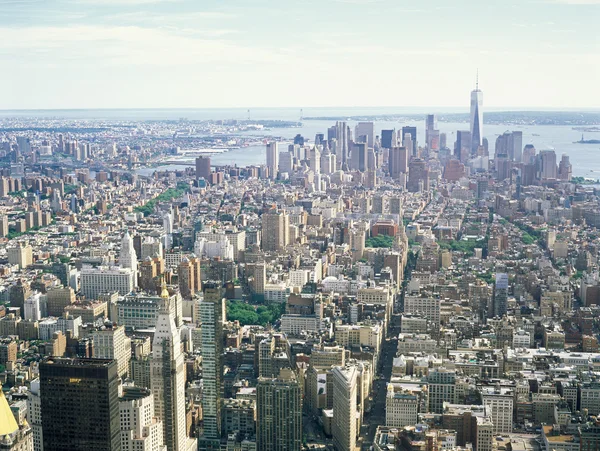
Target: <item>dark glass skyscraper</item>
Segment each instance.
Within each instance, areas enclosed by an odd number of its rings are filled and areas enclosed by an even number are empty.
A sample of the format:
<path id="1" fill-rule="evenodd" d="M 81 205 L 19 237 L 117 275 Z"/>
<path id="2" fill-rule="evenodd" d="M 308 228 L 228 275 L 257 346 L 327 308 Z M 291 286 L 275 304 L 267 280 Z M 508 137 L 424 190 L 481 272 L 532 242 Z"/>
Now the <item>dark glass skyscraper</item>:
<path id="1" fill-rule="evenodd" d="M 413 147 L 412 152 L 412 156 L 417 155 L 417 129 L 416 127 L 408 126 L 404 126 L 406 127 L 402 127 L 402 132 L 401 141 L 404 142 L 404 139 L 406 134 L 410 134 L 411 136 Z"/>
<path id="2" fill-rule="evenodd" d="M 117 360 L 91 359 L 74 359 L 48 358 L 40 364 L 41 411 L 44 449 L 48 451 L 121 451 L 119 400 L 118 388 L 119 382 Z"/>

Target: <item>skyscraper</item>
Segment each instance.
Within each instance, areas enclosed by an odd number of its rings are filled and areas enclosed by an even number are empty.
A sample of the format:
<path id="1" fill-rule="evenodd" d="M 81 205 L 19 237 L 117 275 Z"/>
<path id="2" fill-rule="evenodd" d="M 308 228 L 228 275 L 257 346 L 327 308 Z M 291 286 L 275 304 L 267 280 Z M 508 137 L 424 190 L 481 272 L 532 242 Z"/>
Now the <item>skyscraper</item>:
<path id="1" fill-rule="evenodd" d="M 271 142 L 267 144 L 266 153 L 266 165 L 268 169 L 269 173 L 269 178 L 273 179 L 277 178 L 278 170 L 279 166 L 279 162 L 278 143 L 276 142 Z"/>
<path id="2" fill-rule="evenodd" d="M 409 165 L 409 175 L 407 185 L 407 190 L 410 192 L 421 192 L 429 190 L 429 171 L 426 163 L 423 159 L 416 158 L 411 161 Z"/>
<path id="3" fill-rule="evenodd" d="M 202 402 L 204 429 L 200 442 L 199 449 L 219 449 L 221 434 L 221 413 L 222 379 L 223 367 L 222 363 L 223 345 L 223 323 L 226 316 L 225 305 L 221 285 L 217 282 L 208 281 L 204 285 L 204 297 L 200 304 L 201 334 L 201 349 L 203 360 L 203 385 Z"/>
<path id="4" fill-rule="evenodd" d="M 569 157 L 567 154 L 563 154 L 560 161 L 559 166 L 558 176 L 560 180 L 570 181 L 572 177 L 572 166 L 570 163 Z"/>
<path id="5" fill-rule="evenodd" d="M 134 287 L 137 286 L 138 265 L 137 256 L 134 247 L 133 239 L 130 235 L 128 231 L 126 231 L 121 242 L 121 248 L 119 256 L 119 263 L 120 267 L 125 268 L 130 268 L 134 274 L 133 278 L 134 282 Z"/>
<path id="6" fill-rule="evenodd" d="M 356 170 L 363 172 L 367 170 L 368 166 L 367 155 L 367 143 L 354 143 L 353 146 L 351 156 L 351 169 Z"/>
<path id="7" fill-rule="evenodd" d="M 508 274 L 504 273 L 497 273 L 496 275 L 494 288 L 493 299 L 493 316 L 502 317 L 507 311 L 508 289 L 509 282 L 508 278 Z"/>
<path id="8" fill-rule="evenodd" d="M 337 146 L 336 151 L 337 159 L 340 163 L 343 170 L 347 170 L 349 151 L 349 132 L 348 128 L 347 123 L 342 121 L 336 123 L 336 136 Z"/>
<path id="9" fill-rule="evenodd" d="M 280 251 L 288 245 L 289 216 L 284 212 L 270 212 L 262 215 L 262 226 L 263 246 L 263 250 L 268 251 Z"/>
<path id="10" fill-rule="evenodd" d="M 542 180 L 555 179 L 557 178 L 556 154 L 554 150 L 541 150 L 538 159 L 538 178 Z"/>
<path id="11" fill-rule="evenodd" d="M 389 170 L 390 176 L 395 179 L 398 179 L 402 173 L 406 173 L 408 170 L 408 155 L 406 147 L 392 147 L 389 152 L 389 156 L 388 160 Z"/>
<path id="12" fill-rule="evenodd" d="M 390 130 L 382 130 L 381 135 L 381 147 L 385 148 L 390 149 L 396 146 L 397 144 L 396 131 L 397 130 L 394 129 Z"/>
<path id="13" fill-rule="evenodd" d="M 209 156 L 201 156 L 195 159 L 196 167 L 196 178 L 203 178 L 208 181 L 210 180 L 211 168 L 211 160 Z"/>
<path id="14" fill-rule="evenodd" d="M 471 144 L 472 140 L 472 136 L 470 131 L 457 131 L 457 138 L 455 144 L 455 156 L 463 163 L 467 162 L 471 155 L 470 154 Z"/>
<path id="15" fill-rule="evenodd" d="M 366 142 L 367 146 L 372 148 L 374 145 L 374 122 L 358 122 L 355 128 L 355 136 L 356 142 Z M 365 137 L 365 140 L 361 140 L 361 137 Z"/>
<path id="16" fill-rule="evenodd" d="M 402 145 L 410 152 L 412 156 L 417 156 L 418 149 L 417 138 L 417 128 L 412 126 L 406 126 L 402 128 Z M 406 141 L 407 137 L 406 136 L 408 133 L 410 136 L 410 142 L 412 146 L 412 150 L 407 144 Z"/>
<path id="17" fill-rule="evenodd" d="M 471 155 L 476 155 L 478 147 L 483 145 L 483 94 L 478 86 L 478 82 L 477 80 L 476 89 L 471 92 L 470 113 L 471 150 Z"/>
<path id="18" fill-rule="evenodd" d="M 257 451 L 287 451 L 300 450 L 302 441 L 302 390 L 295 374 L 291 369 L 284 368 L 277 378 L 259 378 L 257 386 Z"/>
<path id="19" fill-rule="evenodd" d="M 151 386 L 154 398 L 155 415 L 163 424 L 163 431 L 164 441 L 168 451 L 192 450 L 196 448 L 196 440 L 188 438 L 186 432 L 186 411 L 184 355 L 181 348 L 180 333 L 176 326 L 174 317 L 171 312 L 169 293 L 163 281 L 160 307 L 153 341 L 151 363 Z"/>
<path id="20" fill-rule="evenodd" d="M 41 414 L 44 446 L 44 451 L 63 451 L 67 449 L 71 451 L 121 451 L 121 446 L 119 406 L 118 401 L 119 391 L 118 363 L 114 360 L 90 359 L 70 359 L 50 358 L 43 361 L 40 365 Z"/>
<path id="21" fill-rule="evenodd" d="M 355 451 L 357 432 L 356 422 L 357 410 L 357 390 L 358 370 L 356 366 L 352 365 L 347 365 L 344 367 L 339 366 L 332 369 L 333 386 L 333 422 L 332 427 L 333 443 L 336 449 L 340 451 Z"/>

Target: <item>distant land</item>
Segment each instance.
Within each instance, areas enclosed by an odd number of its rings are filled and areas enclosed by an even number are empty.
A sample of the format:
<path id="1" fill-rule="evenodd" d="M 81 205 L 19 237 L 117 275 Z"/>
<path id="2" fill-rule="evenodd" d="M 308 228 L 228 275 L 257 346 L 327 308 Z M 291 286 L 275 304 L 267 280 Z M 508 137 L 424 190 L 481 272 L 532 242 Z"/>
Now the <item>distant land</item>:
<path id="1" fill-rule="evenodd" d="M 484 113 L 484 123 L 500 125 L 500 124 L 515 125 L 554 125 L 577 126 L 592 126 L 600 124 L 600 112 L 583 112 L 571 111 L 567 112 L 555 111 L 508 111 L 504 112 L 488 112 Z M 420 120 L 424 116 L 421 114 L 386 114 L 384 115 L 333 116 L 321 117 L 303 117 L 302 119 L 307 121 L 314 120 L 327 120 L 338 121 L 342 120 L 355 121 L 395 121 Z M 451 113 L 449 114 L 437 114 L 437 120 L 443 122 L 469 122 L 469 113 Z"/>

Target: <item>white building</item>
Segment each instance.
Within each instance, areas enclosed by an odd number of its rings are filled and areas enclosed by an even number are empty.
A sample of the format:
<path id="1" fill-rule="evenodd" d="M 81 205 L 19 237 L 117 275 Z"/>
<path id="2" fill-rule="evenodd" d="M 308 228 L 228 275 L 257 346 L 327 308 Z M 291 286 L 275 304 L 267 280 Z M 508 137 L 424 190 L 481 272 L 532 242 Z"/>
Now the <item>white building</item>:
<path id="1" fill-rule="evenodd" d="M 316 316 L 307 316 L 295 314 L 287 314 L 281 316 L 281 331 L 288 335 L 299 335 L 303 332 L 317 332 L 321 330 L 321 320 Z"/>
<path id="2" fill-rule="evenodd" d="M 184 357 L 182 351 L 179 333 L 169 306 L 170 297 L 167 287 L 163 285 L 161 296 L 161 303 L 153 341 L 151 364 L 151 384 L 154 400 L 156 417 L 163 423 L 164 441 L 169 451 L 188 451 L 197 448 L 196 440 L 187 437 L 186 422 Z"/>
<path id="3" fill-rule="evenodd" d="M 343 367 L 339 366 L 332 369 L 333 385 L 333 409 L 334 413 L 332 425 L 333 445 L 339 451 L 354 451 L 356 447 L 356 441 L 358 429 L 357 424 L 359 416 L 357 413 L 357 390 L 358 370 L 356 366 L 350 365 Z"/>
<path id="4" fill-rule="evenodd" d="M 38 292 L 34 292 L 33 294 L 28 297 L 25 301 L 24 306 L 24 316 L 25 320 L 30 321 L 38 321 L 47 316 L 47 307 L 46 296 L 45 296 Z"/>
<path id="5" fill-rule="evenodd" d="M 124 387 L 124 391 L 122 396 L 119 400 L 119 404 L 121 431 L 121 447 L 122 451 L 167 451 L 167 447 L 164 443 L 163 428 L 163 423 L 154 416 L 154 402 L 152 393 L 148 388 L 132 387 Z"/>
<path id="6" fill-rule="evenodd" d="M 121 295 L 125 295 L 133 291 L 135 287 L 134 279 L 135 275 L 131 268 L 108 267 L 100 267 L 94 268 L 90 266 L 84 266 L 81 271 L 81 292 L 87 299 L 94 300 L 98 299 L 98 294 L 117 292 Z"/>
<path id="7" fill-rule="evenodd" d="M 121 378 L 126 378 L 129 371 L 129 364 L 131 357 L 131 339 L 125 335 L 125 330 L 124 326 L 116 326 L 111 325 L 110 327 L 105 327 L 91 331 L 91 336 L 93 340 L 94 350 L 94 358 L 107 359 L 113 359 L 117 361 L 118 367 L 118 373 Z"/>
<path id="8" fill-rule="evenodd" d="M 483 387 L 481 390 L 482 398 L 482 402 L 486 409 L 490 414 L 493 425 L 493 433 L 497 434 L 512 433 L 513 425 L 513 416 L 514 394 L 512 389 L 500 387 Z"/>
<path id="9" fill-rule="evenodd" d="M 269 178 L 274 179 L 277 177 L 278 170 L 279 166 L 279 162 L 278 143 L 276 142 L 271 142 L 267 144 L 266 153 L 266 165 L 269 170 Z"/>
<path id="10" fill-rule="evenodd" d="M 133 238 L 129 234 L 127 230 L 121 242 L 121 248 L 119 258 L 119 266 L 122 268 L 127 268 L 131 269 L 134 273 L 134 283 L 137 287 L 137 281 L 138 265 L 137 256 L 134 247 Z"/>
<path id="11" fill-rule="evenodd" d="M 33 431 L 33 451 L 43 451 L 44 448 L 43 443 L 43 436 L 42 425 L 41 408 L 40 385 L 40 379 L 38 378 L 31 381 L 27 402 L 27 419 Z"/>
<path id="12" fill-rule="evenodd" d="M 417 424 L 417 418 L 419 401 L 417 396 L 408 392 L 395 392 L 393 384 L 389 383 L 387 385 L 386 408 L 386 426 L 393 427 L 402 428 L 406 426 Z"/>
<path id="13" fill-rule="evenodd" d="M 440 325 L 440 320 L 441 300 L 430 297 L 412 296 L 406 296 L 404 303 L 404 313 L 418 314 L 423 317 L 431 321 L 436 325 Z"/>

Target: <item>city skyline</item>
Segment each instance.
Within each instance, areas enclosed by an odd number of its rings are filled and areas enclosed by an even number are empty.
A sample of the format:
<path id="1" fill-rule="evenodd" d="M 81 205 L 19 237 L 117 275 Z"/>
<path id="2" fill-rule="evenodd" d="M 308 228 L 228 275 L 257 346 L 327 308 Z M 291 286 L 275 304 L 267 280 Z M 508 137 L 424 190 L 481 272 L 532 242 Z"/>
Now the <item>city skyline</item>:
<path id="1" fill-rule="evenodd" d="M 429 0 L 417 8 L 386 0 L 335 0 L 320 2 L 290 2 L 274 9 L 272 0 L 263 0 L 248 6 L 237 0 L 229 3 L 155 0 L 101 1 L 94 0 L 10 1 L 0 1 L 0 30 L 9 38 L 0 44 L 0 63 L 12 69 L 4 74 L 6 88 L 0 109 L 248 107 L 327 106 L 414 106 L 446 108 L 464 105 L 463 93 L 474 89 L 476 71 L 489 108 L 600 108 L 600 97 L 593 85 L 600 74 L 600 67 L 595 57 L 600 49 L 594 26 L 600 12 L 598 0 L 541 0 L 480 5 L 470 1 L 456 2 L 452 9 L 439 0 Z"/>

